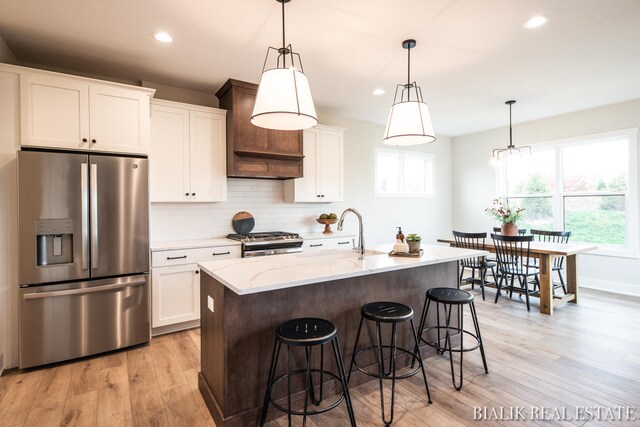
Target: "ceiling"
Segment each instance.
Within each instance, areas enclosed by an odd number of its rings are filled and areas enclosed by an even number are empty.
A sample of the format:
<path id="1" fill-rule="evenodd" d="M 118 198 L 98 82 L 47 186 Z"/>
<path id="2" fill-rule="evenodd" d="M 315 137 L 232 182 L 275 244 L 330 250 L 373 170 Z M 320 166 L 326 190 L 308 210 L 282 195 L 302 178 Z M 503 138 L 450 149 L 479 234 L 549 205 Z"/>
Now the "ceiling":
<path id="1" fill-rule="evenodd" d="M 406 51 L 400 47 L 403 39 L 417 38 L 417 46 L 412 52 L 412 77 L 421 87 L 437 133 L 455 136 L 508 125 L 507 99 L 517 99 L 513 112 L 514 123 L 640 98 L 640 0 L 405 0 L 401 2 L 384 0 L 294 0 L 287 4 L 287 42 L 300 52 L 318 110 L 334 114 L 384 124 L 396 85 L 406 80 Z M 273 0 L 107 0 L 0 0 L 0 33 L 20 63 L 36 64 L 136 81 L 149 81 L 213 93 L 230 77 L 258 83 L 267 47 L 279 45 L 281 38 L 280 4 Z M 526 30 L 522 23 L 538 13 L 551 16 L 547 26 Z M 149 35 L 162 29 L 174 36 L 173 44 L 160 44 Z M 378 97 L 371 93 L 377 87 L 387 91 Z"/>

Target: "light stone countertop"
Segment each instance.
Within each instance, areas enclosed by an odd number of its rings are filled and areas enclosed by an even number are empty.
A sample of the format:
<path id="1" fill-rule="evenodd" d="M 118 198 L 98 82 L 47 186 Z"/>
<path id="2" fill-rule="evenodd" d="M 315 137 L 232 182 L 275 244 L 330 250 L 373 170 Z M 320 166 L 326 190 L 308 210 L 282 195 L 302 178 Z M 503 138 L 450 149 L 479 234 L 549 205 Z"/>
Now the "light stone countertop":
<path id="1" fill-rule="evenodd" d="M 159 251 L 189 249 L 209 247 L 232 246 L 238 246 L 242 243 L 225 237 L 220 238 L 204 239 L 177 241 L 163 241 L 153 242 L 149 245 L 152 252 Z"/>
<path id="2" fill-rule="evenodd" d="M 371 248 L 363 260 L 358 260 L 358 254 L 351 249 L 337 250 L 321 250 L 272 256 L 219 260 L 199 263 L 200 269 L 208 274 L 237 294 L 242 295 L 281 289 L 329 281 L 448 262 L 470 257 L 488 255 L 488 251 L 481 251 L 422 244 L 424 252 L 420 258 L 390 257 L 388 253 L 393 245 L 382 245 Z"/>

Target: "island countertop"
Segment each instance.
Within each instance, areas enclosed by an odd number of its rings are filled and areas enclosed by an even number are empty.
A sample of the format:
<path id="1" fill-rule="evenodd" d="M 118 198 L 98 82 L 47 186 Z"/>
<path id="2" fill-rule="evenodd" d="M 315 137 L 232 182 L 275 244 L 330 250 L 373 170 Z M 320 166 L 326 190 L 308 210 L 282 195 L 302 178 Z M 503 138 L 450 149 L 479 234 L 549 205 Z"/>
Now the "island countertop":
<path id="1" fill-rule="evenodd" d="M 367 275 L 454 261 L 466 258 L 487 255 L 487 251 L 471 250 L 441 246 L 422 244 L 423 253 L 420 258 L 392 257 L 387 254 L 392 245 L 382 245 L 374 247 L 372 251 L 368 251 L 363 260 L 358 259 L 358 254 L 352 250 L 322 250 L 283 255 L 210 261 L 199 263 L 200 269 L 237 294 L 242 295 L 282 289 L 328 281 Z"/>

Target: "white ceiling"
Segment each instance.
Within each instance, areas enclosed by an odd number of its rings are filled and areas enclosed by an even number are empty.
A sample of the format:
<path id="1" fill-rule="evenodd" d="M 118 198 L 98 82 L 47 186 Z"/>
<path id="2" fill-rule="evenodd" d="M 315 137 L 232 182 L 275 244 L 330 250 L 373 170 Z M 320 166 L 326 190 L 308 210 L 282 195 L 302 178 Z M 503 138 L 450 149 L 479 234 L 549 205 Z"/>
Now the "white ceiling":
<path id="1" fill-rule="evenodd" d="M 508 121 L 507 99 L 516 99 L 514 123 L 640 98 L 640 0 L 403 0 L 294 0 L 287 4 L 287 42 L 300 52 L 318 109 L 335 114 L 384 124 L 395 86 L 406 79 L 406 51 L 400 46 L 403 39 L 416 38 L 418 45 L 412 52 L 412 76 L 422 88 L 437 133 L 454 136 L 506 125 Z M 0 33 L 21 63 L 39 64 L 126 79 L 150 81 L 214 93 L 229 77 L 258 83 L 267 47 L 280 45 L 280 4 L 273 0 L 0 0 Z M 548 24 L 538 29 L 525 30 L 522 23 L 537 13 L 551 16 Z M 175 38 L 171 45 L 160 44 L 150 37 L 151 32 L 165 30 Z M 380 87 L 388 92 L 380 97 L 372 95 L 372 89 Z"/>

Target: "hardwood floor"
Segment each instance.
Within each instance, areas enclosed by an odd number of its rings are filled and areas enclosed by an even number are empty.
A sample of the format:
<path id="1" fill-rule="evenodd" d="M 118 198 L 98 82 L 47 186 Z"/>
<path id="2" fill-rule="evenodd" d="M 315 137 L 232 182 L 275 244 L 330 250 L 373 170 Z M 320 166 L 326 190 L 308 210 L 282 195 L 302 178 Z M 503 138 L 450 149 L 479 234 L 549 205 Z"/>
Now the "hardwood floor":
<path id="1" fill-rule="evenodd" d="M 477 288 L 474 293 L 489 365 L 490 375 L 484 373 L 478 351 L 465 354 L 464 385 L 462 391 L 456 391 L 451 384 L 448 357 L 435 356 L 425 360 L 434 404 L 426 404 L 423 387 L 419 377 L 398 381 L 396 391 L 395 426 L 461 426 L 474 424 L 474 407 L 486 407 L 488 411 L 521 406 L 526 420 L 518 421 L 519 425 L 556 425 L 577 426 L 638 425 L 639 421 L 587 420 L 583 417 L 577 420 L 577 407 L 607 408 L 634 407 L 636 419 L 640 419 L 640 301 L 583 289 L 579 305 L 568 304 L 559 308 L 552 317 L 540 314 L 535 304 L 528 313 L 522 300 L 502 298 L 496 306 L 493 302 L 493 290 L 487 290 L 487 300 L 482 302 Z M 0 378 L 0 426 L 215 426 L 196 386 L 200 360 L 200 331 L 196 329 L 154 338 L 150 345 L 41 369 L 8 372 Z M 359 426 L 381 425 L 377 381 L 372 381 L 351 390 Z M 309 418 L 309 426 L 335 426 L 348 425 L 346 412 L 342 404 L 337 410 Z M 533 419 L 530 407 L 555 411 L 565 410 L 569 421 Z M 516 421 L 491 419 L 483 421 L 486 426 L 510 425 Z M 285 426 L 286 417 L 271 422 L 268 426 Z"/>

